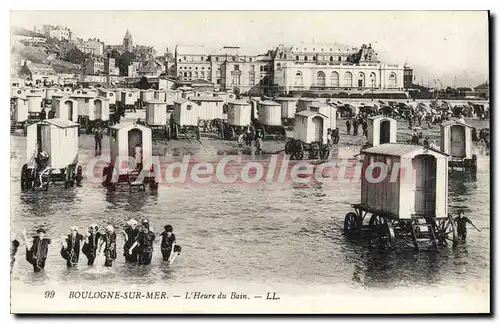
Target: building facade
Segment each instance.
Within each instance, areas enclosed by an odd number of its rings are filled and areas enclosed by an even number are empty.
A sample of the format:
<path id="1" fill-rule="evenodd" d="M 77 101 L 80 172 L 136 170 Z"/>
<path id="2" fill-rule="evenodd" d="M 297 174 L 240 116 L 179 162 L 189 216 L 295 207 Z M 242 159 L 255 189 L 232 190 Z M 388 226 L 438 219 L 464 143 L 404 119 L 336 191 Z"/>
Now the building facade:
<path id="1" fill-rule="evenodd" d="M 71 30 L 68 28 L 64 26 L 56 25 L 44 25 L 42 26 L 37 28 L 35 25 L 34 31 L 44 35 L 44 36 L 48 37 L 55 38 L 61 41 L 64 40 L 71 40 L 72 34 Z"/>
<path id="2" fill-rule="evenodd" d="M 11 36 L 11 40 L 12 44 L 21 43 L 28 45 L 37 45 L 45 43 L 47 39 L 43 34 L 38 33 L 24 29 L 19 28 L 19 29 L 16 28 L 12 30 Z"/>
<path id="3" fill-rule="evenodd" d="M 88 75 L 99 75 L 104 74 L 105 70 L 105 63 L 103 59 L 99 58 L 91 58 L 86 61 L 85 68 L 85 74 Z"/>
<path id="4" fill-rule="evenodd" d="M 175 53 L 175 68 L 177 77 L 179 81 L 189 81 L 197 79 L 201 79 L 211 81 L 211 76 L 210 72 L 211 68 L 211 64 L 209 60 L 209 56 L 204 46 L 176 46 Z"/>
<path id="5" fill-rule="evenodd" d="M 175 52 L 175 69 L 177 78 L 181 82 L 187 82 L 199 79 L 212 82 L 218 90 L 242 93 L 257 94 L 288 94 L 292 92 L 307 92 L 311 91 L 332 93 L 339 92 L 359 91 L 366 92 L 396 92 L 403 91 L 406 87 L 404 82 L 410 72 L 413 79 L 411 68 L 395 64 L 383 64 L 378 60 L 376 51 L 369 45 L 364 45 L 357 47 L 335 44 L 309 44 L 302 43 L 289 47 L 282 45 L 262 55 L 250 55 L 243 53 L 238 46 L 226 46 L 215 52 L 210 53 L 202 46 L 177 46 Z"/>
<path id="6" fill-rule="evenodd" d="M 49 84 L 57 83 L 58 79 L 58 75 L 51 65 L 45 64 L 40 64 L 32 63 L 26 60 L 19 72 L 19 77 L 25 79 L 29 79 L 37 84 L 41 83 L 42 84 L 51 83 Z"/>
<path id="7" fill-rule="evenodd" d="M 134 78 L 139 76 L 138 70 L 142 67 L 142 62 L 131 62 L 128 67 L 127 76 L 131 78 Z"/>
<path id="8" fill-rule="evenodd" d="M 408 89 L 412 89 L 413 87 L 413 69 L 405 65 L 404 68 L 403 86 L 405 90 Z"/>
<path id="9" fill-rule="evenodd" d="M 118 76 L 119 74 L 119 69 L 116 65 L 116 62 L 114 58 L 106 58 L 104 61 L 104 73 L 111 76 Z"/>
<path id="10" fill-rule="evenodd" d="M 74 40 L 74 44 L 77 49 L 86 54 L 89 54 L 97 56 L 103 56 L 105 47 L 103 42 L 102 42 L 98 39 L 93 38 L 86 41 L 79 39 Z"/>
<path id="11" fill-rule="evenodd" d="M 336 92 L 359 90 L 366 92 L 391 91 L 404 91 L 404 66 L 395 64 L 381 64 L 378 60 L 377 55 L 372 47 L 364 45 L 360 48 L 334 44 L 307 44 L 301 43 L 289 48 L 279 45 L 273 54 L 273 63 L 274 67 L 273 80 L 274 91 L 284 94 L 303 91 Z"/>
<path id="12" fill-rule="evenodd" d="M 64 40 L 71 40 L 71 33 L 69 29 L 57 26 L 55 29 L 50 30 L 49 35 L 50 37 L 55 38 L 61 41 Z"/>

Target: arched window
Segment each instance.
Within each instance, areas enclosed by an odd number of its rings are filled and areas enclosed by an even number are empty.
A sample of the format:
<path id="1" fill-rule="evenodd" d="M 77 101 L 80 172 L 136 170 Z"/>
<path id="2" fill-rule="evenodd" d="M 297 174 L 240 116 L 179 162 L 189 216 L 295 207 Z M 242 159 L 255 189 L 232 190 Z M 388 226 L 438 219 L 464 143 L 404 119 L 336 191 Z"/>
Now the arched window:
<path id="1" fill-rule="evenodd" d="M 308 59 L 307 55 L 306 57 L 305 55 L 304 60 L 307 61 Z"/>
<path id="2" fill-rule="evenodd" d="M 394 88 L 398 87 L 397 86 L 397 78 L 395 73 L 391 73 L 389 77 L 389 87 Z"/>
<path id="3" fill-rule="evenodd" d="M 330 56 L 330 60 L 332 63 L 333 59 L 333 56 Z"/>
<path id="4" fill-rule="evenodd" d="M 319 71 L 317 74 L 317 85 L 320 86 L 325 86 L 326 84 L 326 77 L 324 72 L 323 71 Z"/>
<path id="5" fill-rule="evenodd" d="M 370 87 L 372 88 L 376 88 L 376 74 L 372 72 L 370 75 Z"/>
<path id="6" fill-rule="evenodd" d="M 353 77 L 351 73 L 350 72 L 346 72 L 344 75 L 344 86 L 347 87 L 352 87 L 352 81 Z"/>
<path id="7" fill-rule="evenodd" d="M 285 53 L 284 55 L 284 59 L 286 60 L 287 59 L 287 55 Z"/>
<path id="8" fill-rule="evenodd" d="M 295 85 L 302 85 L 303 83 L 303 77 L 301 72 L 299 71 L 298 71 L 295 76 Z"/>
<path id="9" fill-rule="evenodd" d="M 335 87 L 339 87 L 339 76 L 338 72 L 334 71 L 333 71 L 330 76 L 330 80 L 331 86 Z"/>
<path id="10" fill-rule="evenodd" d="M 340 56 L 339 55 L 338 60 L 340 62 L 342 60 Z"/>
<path id="11" fill-rule="evenodd" d="M 299 56 L 297 54 L 296 58 L 297 62 L 299 60 Z"/>
<path id="12" fill-rule="evenodd" d="M 357 86 L 361 88 L 365 87 L 365 77 L 364 73 L 360 72 L 362 73 L 359 73 L 358 78 L 358 82 Z"/>

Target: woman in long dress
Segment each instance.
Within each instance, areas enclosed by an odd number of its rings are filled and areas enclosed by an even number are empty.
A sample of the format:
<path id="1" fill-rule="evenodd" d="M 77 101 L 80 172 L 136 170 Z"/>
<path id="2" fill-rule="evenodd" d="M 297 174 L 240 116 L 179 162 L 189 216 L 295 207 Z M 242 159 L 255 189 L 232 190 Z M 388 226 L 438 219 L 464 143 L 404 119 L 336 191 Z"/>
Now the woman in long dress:
<path id="1" fill-rule="evenodd" d="M 151 263 L 153 251 L 153 245 L 156 237 L 153 232 L 149 230 L 149 226 L 143 224 L 140 228 L 140 232 L 137 239 L 129 250 L 130 255 L 136 246 L 138 246 L 139 253 L 138 258 L 139 258 L 138 263 L 140 265 L 148 265 Z"/>
<path id="2" fill-rule="evenodd" d="M 101 251 L 105 257 L 105 267 L 112 267 L 113 263 L 116 259 L 117 255 L 116 248 L 116 234 L 112 225 L 107 225 L 105 234 L 100 237 L 102 238 L 101 245 Z"/>
<path id="3" fill-rule="evenodd" d="M 82 235 L 78 233 L 78 229 L 76 226 L 72 226 L 70 232 L 65 239 L 61 241 L 62 248 L 61 249 L 61 255 L 66 261 L 67 267 L 74 267 L 79 263 L 80 249 L 81 243 L 84 239 Z"/>
<path id="4" fill-rule="evenodd" d="M 127 221 L 127 226 L 123 232 L 125 242 L 124 247 L 124 256 L 127 263 L 136 263 L 138 259 L 137 252 L 136 250 L 132 251 L 132 254 L 129 254 L 129 250 L 130 248 L 136 240 L 139 234 L 139 230 L 137 227 L 137 221 L 133 219 L 129 219 L 131 220 Z"/>
<path id="5" fill-rule="evenodd" d="M 83 246 L 82 251 L 88 259 L 88 265 L 91 266 L 94 264 L 96 256 L 98 255 L 98 249 L 102 233 L 99 233 L 98 225 L 92 224 L 89 228 L 89 230 L 86 235 L 85 242 Z"/>
<path id="6" fill-rule="evenodd" d="M 33 265 L 34 272 L 39 272 L 45 268 L 45 265 L 48 254 L 48 247 L 51 243 L 51 240 L 49 238 L 45 238 L 46 231 L 43 229 L 37 229 L 37 235 L 33 236 L 33 240 L 30 248 L 28 250 L 29 242 L 26 233 L 26 229 L 23 229 L 23 233 L 24 239 L 26 246 L 26 259 L 29 263 Z"/>

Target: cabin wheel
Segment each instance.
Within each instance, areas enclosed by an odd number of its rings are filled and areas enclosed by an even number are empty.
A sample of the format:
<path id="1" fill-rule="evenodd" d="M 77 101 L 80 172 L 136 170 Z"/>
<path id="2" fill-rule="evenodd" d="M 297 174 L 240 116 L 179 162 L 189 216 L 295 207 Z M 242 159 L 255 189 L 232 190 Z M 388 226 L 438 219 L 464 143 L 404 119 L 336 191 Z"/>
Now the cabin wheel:
<path id="1" fill-rule="evenodd" d="M 176 123 L 173 127 L 173 139 L 176 140 L 178 139 L 179 131 L 179 127 Z"/>
<path id="2" fill-rule="evenodd" d="M 150 190 L 154 191 L 158 189 L 158 182 L 156 182 L 154 178 L 149 182 L 149 186 Z"/>
<path id="3" fill-rule="evenodd" d="M 81 166 L 78 166 L 76 169 L 76 176 L 74 177 L 76 181 L 76 185 L 79 186 L 81 186 L 81 182 L 83 179 L 83 171 Z"/>
<path id="4" fill-rule="evenodd" d="M 33 185 L 33 180 L 31 176 L 31 170 L 29 169 L 27 164 L 24 164 L 22 168 L 21 175 L 21 189 L 25 190 L 27 189 L 31 189 Z"/>
<path id="5" fill-rule="evenodd" d="M 295 151 L 295 160 L 302 160 L 304 156 L 304 151 L 303 146 L 301 142 L 296 142 Z"/>
<path id="6" fill-rule="evenodd" d="M 235 130 L 233 126 L 230 126 L 229 131 L 230 129 L 230 136 L 231 138 L 230 137 L 231 140 L 235 139 L 237 135 Z"/>
<path id="7" fill-rule="evenodd" d="M 348 235 L 359 233 L 361 226 L 360 218 L 358 216 L 355 212 L 348 212 L 345 217 L 344 224 L 344 233 Z"/>
<path id="8" fill-rule="evenodd" d="M 330 149 L 326 146 L 321 150 L 320 154 L 320 158 L 323 160 L 325 160 L 329 158 L 330 153 Z"/>
<path id="9" fill-rule="evenodd" d="M 293 141 L 287 141 L 285 145 L 285 154 L 288 155 L 292 155 L 293 153 Z"/>
<path id="10" fill-rule="evenodd" d="M 375 241 L 380 245 L 390 246 L 395 238 L 394 230 L 390 224 L 385 217 L 378 215 L 374 214 L 370 219 L 369 224 L 372 231 L 372 236 Z M 373 240 L 371 240 L 369 245 L 371 245 Z"/>
<path id="11" fill-rule="evenodd" d="M 439 245 L 443 245 L 445 246 L 451 243 L 454 248 L 458 245 L 458 236 L 457 231 L 454 220 L 450 214 L 446 219 L 436 220 L 435 226 L 436 234 L 436 238 Z"/>

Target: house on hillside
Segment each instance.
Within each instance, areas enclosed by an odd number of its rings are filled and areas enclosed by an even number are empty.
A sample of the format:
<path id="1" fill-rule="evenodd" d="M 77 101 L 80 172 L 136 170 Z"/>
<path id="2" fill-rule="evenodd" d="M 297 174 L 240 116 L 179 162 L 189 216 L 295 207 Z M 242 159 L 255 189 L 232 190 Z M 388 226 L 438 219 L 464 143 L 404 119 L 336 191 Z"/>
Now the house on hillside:
<path id="1" fill-rule="evenodd" d="M 475 87 L 474 90 L 475 91 L 477 96 L 481 98 L 488 99 L 489 99 L 489 84 L 487 80 L 486 82 L 482 84 Z"/>
<path id="2" fill-rule="evenodd" d="M 56 72 L 50 64 L 29 63 L 31 62 L 25 60 L 25 64 L 22 67 L 19 72 L 19 77 L 25 79 L 31 80 L 35 84 L 47 84 L 51 85 L 58 82 L 58 76 Z"/>
<path id="3" fill-rule="evenodd" d="M 44 35 L 31 31 L 21 28 L 12 28 L 11 33 L 11 41 L 12 45 L 19 44 L 31 45 L 31 46 L 35 45 L 44 44 L 45 43 L 47 39 Z"/>

